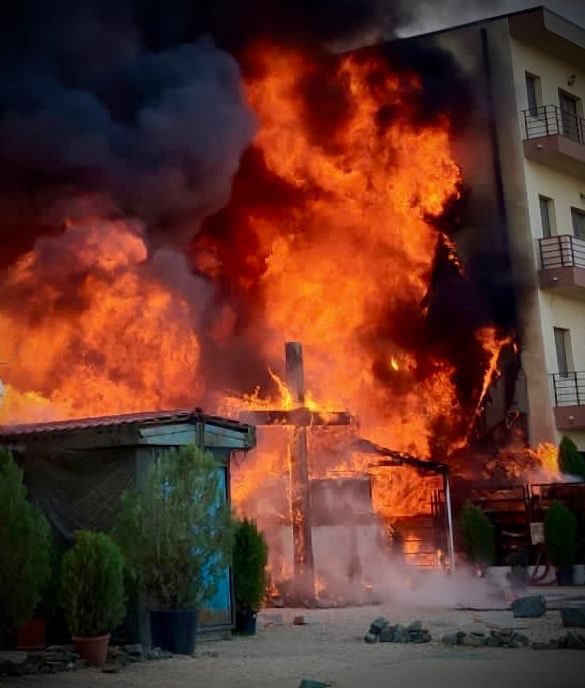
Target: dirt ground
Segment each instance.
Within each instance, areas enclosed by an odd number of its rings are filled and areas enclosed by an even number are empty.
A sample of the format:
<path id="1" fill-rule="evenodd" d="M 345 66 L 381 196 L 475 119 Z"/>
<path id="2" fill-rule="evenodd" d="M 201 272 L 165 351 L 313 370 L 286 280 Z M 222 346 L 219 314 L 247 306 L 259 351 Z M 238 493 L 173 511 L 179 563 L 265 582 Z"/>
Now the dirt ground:
<path id="1" fill-rule="evenodd" d="M 546 640 L 563 634 L 558 611 L 550 610 L 540 619 L 514 619 L 510 611 L 475 611 L 427 609 L 396 609 L 395 605 L 321 610 L 271 610 L 260 615 L 260 629 L 256 637 L 200 643 L 195 657 L 145 663 L 128 666 L 119 673 L 107 674 L 95 669 L 4 680 L 8 686 L 55 688 L 180 688 L 186 687 L 253 688 L 296 688 L 303 677 L 328 682 L 337 688 L 365 688 L 369 686 L 386 686 L 479 687 L 506 688 L 510 686 L 537 688 L 555 687 L 570 679 L 582 686 L 585 673 L 585 651 L 488 648 L 447 647 L 440 643 L 440 636 L 452 630 L 487 630 L 498 627 L 519 629 L 533 640 Z M 419 618 L 432 633 L 433 641 L 426 644 L 364 644 L 363 636 L 371 620 L 382 614 L 395 623 L 409 623 Z M 303 626 L 292 625 L 295 614 L 304 614 L 308 623 Z"/>

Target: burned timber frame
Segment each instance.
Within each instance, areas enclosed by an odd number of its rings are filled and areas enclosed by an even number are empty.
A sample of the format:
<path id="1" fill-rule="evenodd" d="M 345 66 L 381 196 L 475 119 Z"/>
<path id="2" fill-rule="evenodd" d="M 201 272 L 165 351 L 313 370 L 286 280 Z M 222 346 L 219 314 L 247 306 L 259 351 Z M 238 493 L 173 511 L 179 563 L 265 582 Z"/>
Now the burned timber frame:
<path id="1" fill-rule="evenodd" d="M 296 342 L 286 342 L 285 347 L 286 384 L 296 408 L 288 410 L 270 410 L 242 412 L 239 416 L 239 421 L 256 425 L 284 425 L 293 426 L 293 437 L 289 448 L 290 470 L 290 505 L 293 535 L 293 558 L 296 595 L 299 604 L 311 603 L 315 597 L 314 556 L 312 538 L 312 512 L 310 490 L 310 477 L 307 442 L 307 427 L 317 425 L 351 425 L 351 413 L 337 411 L 321 413 L 312 411 L 305 406 L 305 380 L 302 343 Z"/>
<path id="2" fill-rule="evenodd" d="M 449 477 L 449 468 L 447 464 L 431 460 L 422 460 L 400 452 L 383 447 L 365 439 L 359 438 L 353 445 L 354 449 L 362 453 L 386 457 L 371 465 L 372 468 L 406 466 L 429 473 L 442 476 L 444 492 L 445 494 L 447 539 L 449 551 L 449 567 L 452 574 L 455 569 L 455 555 L 453 521 Z"/>

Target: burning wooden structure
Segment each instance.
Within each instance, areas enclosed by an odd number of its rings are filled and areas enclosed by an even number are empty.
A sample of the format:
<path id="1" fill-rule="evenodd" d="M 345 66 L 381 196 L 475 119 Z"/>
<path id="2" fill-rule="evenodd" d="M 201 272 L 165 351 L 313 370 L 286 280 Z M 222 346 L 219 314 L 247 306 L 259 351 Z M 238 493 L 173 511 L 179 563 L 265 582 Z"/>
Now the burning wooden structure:
<path id="1" fill-rule="evenodd" d="M 373 510 L 369 468 L 381 469 L 407 467 L 421 473 L 441 476 L 446 499 L 444 540 L 451 569 L 455 566 L 453 529 L 447 464 L 434 461 L 423 461 L 407 454 L 391 450 L 364 439 L 354 437 L 347 445 L 347 451 L 378 457 L 377 461 L 350 476 L 321 478 L 312 478 L 311 461 L 308 450 L 307 431 L 309 427 L 350 426 L 352 419 L 347 411 L 313 411 L 305 406 L 305 378 L 302 343 L 286 342 L 285 350 L 286 387 L 291 396 L 291 409 L 270 409 L 240 412 L 240 420 L 266 426 L 276 425 L 292 426 L 292 434 L 288 449 L 290 505 L 279 508 L 281 512 L 290 512 L 290 525 L 292 533 L 293 573 L 287 599 L 289 603 L 313 604 L 318 591 L 324 587 L 323 576 L 316 580 L 316 569 L 314 540 L 323 528 L 338 525 L 345 529 L 340 541 L 349 553 L 350 562 L 340 559 L 336 566 L 342 570 L 349 570 L 349 582 L 355 576 L 354 569 L 361 568 L 358 540 L 355 528 L 366 523 L 375 538 L 382 527 Z M 367 495 L 362 491 L 352 507 L 347 500 L 348 491 L 361 485 L 367 488 Z M 286 550 L 286 530 L 289 520 L 284 517 L 285 538 L 277 545 L 280 552 Z M 328 495 L 336 494 L 339 502 L 336 508 L 330 503 Z M 369 538 L 371 534 L 363 532 L 361 537 Z"/>
<path id="2" fill-rule="evenodd" d="M 312 536 L 312 503 L 310 485 L 310 474 L 307 444 L 307 427 L 314 425 L 350 425 L 350 414 L 346 412 L 315 413 L 305 406 L 305 378 L 302 343 L 296 342 L 286 342 L 285 347 L 286 380 L 295 408 L 288 410 L 275 410 L 244 412 L 240 413 L 240 420 L 260 425 L 284 424 L 294 426 L 292 443 L 289 448 L 291 509 L 293 539 L 295 588 L 299 597 L 299 602 L 306 602 L 312 600 L 315 594 L 314 559 Z"/>
<path id="3" fill-rule="evenodd" d="M 414 456 L 451 458 L 468 445 L 507 346 L 509 376 L 485 417 L 485 425 L 502 445 L 525 421 L 516 321 L 507 311 L 512 295 L 472 253 L 475 218 L 465 219 L 462 169 L 453 144 L 465 120 L 466 78 L 440 50 L 419 54 L 420 47 L 374 46 L 345 55 L 325 55 L 289 41 L 266 42 L 247 45 L 241 83 L 236 65 L 207 70 L 226 59 L 212 47 L 176 45 L 181 64 L 188 52 L 195 68 L 181 69 L 165 83 L 170 53 L 149 54 L 144 64 L 130 62 L 119 74 L 124 87 L 95 91 L 95 83 L 60 84 L 54 103 L 73 90 L 106 110 L 113 143 L 126 131 L 130 144 L 105 146 L 113 151 L 145 146 L 132 165 L 115 158 L 112 171 L 87 163 L 87 179 L 75 164 L 48 169 L 44 148 L 37 161 L 25 123 L 54 110 L 41 106 L 33 115 L 22 105 L 39 99 L 16 97 L 6 121 L 22 121 L 23 146 L 14 145 L 17 194 L 9 206 L 31 212 L 23 228 L 21 216 L 6 216 L 12 238 L 29 238 L 3 262 L 0 356 L 6 391 L 0 423 L 28 422 L 39 417 L 97 416 L 190 405 L 195 398 L 206 408 L 221 409 L 226 397 L 236 397 L 236 417 L 267 428 L 287 427 L 291 433 L 287 460 L 274 467 L 263 450 L 249 476 L 257 499 L 266 499 L 266 483 L 275 476 L 290 487 L 285 519 L 292 517 L 294 577 L 305 600 L 315 593 L 315 502 L 334 487 L 312 487 L 311 429 L 356 428 L 367 439 L 352 456 L 342 451 L 315 479 L 325 479 L 348 468 L 349 480 L 368 480 L 372 453 L 378 455 L 376 480 L 370 483 L 375 514 L 387 520 L 430 513 L 431 481 L 419 481 L 416 470 L 437 470 L 438 483 L 447 476 L 443 465 L 414 464 Z M 42 448 L 38 436 L 57 446 L 66 437 L 86 438 L 74 451 L 86 451 L 95 439 L 104 452 L 142 452 L 149 437 L 126 432 L 143 421 L 121 422 L 117 431 L 75 426 L 76 420 L 63 431 L 31 429 L 25 450 Z M 232 104 L 213 125 L 227 124 L 225 131 L 180 140 L 166 131 L 191 132 L 202 103 L 169 110 L 168 94 L 217 93 L 226 95 L 211 101 Z M 504 227 L 499 212 L 487 214 L 479 255 L 492 255 L 494 227 Z M 280 404 L 272 370 L 281 370 L 281 347 L 284 338 L 296 339 L 286 345 L 285 383 L 289 404 Z M 206 167 L 206 153 L 186 144 L 210 143 L 226 154 L 217 156 L 216 174 L 193 174 Z M 58 149 L 79 150 L 79 142 L 68 138 L 85 127 L 61 126 Z M 448 521 L 448 482 L 434 505 L 442 524 Z M 311 348 L 311 388 L 306 388 L 300 340 Z M 154 92 L 131 79 L 146 69 L 160 85 Z M 145 136 L 142 112 L 150 123 L 166 123 Z M 137 113 L 120 129 L 116 123 L 124 112 Z M 263 403 L 258 409 L 248 402 L 257 390 Z M 190 80 L 207 76 L 211 89 Z M 39 179 L 40 188 L 31 195 L 30 179 Z M 166 430 L 160 444 L 177 440 Z M 228 450 L 250 448 L 244 439 Z M 168 180 L 186 181 L 169 191 Z M 96 197 L 87 199 L 88 178 Z M 447 544 L 454 562 L 452 534 Z M 27 76 L 17 84 L 37 83 Z M 354 489 L 347 481 L 340 492 Z"/>

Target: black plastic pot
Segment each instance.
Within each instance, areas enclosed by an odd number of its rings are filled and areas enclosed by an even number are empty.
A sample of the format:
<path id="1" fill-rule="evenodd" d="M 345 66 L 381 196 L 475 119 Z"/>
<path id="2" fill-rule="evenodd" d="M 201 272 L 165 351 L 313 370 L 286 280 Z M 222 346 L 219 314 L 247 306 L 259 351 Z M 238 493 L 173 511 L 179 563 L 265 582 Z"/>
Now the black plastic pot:
<path id="1" fill-rule="evenodd" d="M 571 586 L 574 584 L 573 573 L 573 566 L 569 566 L 571 567 L 559 568 L 557 569 L 556 574 L 557 582 L 559 586 Z"/>
<path id="2" fill-rule="evenodd" d="M 238 634 L 245 635 L 256 635 L 256 612 L 246 611 L 237 611 L 235 621 L 235 629 Z"/>
<path id="3" fill-rule="evenodd" d="M 198 612 L 193 609 L 166 609 L 162 610 L 150 610 L 151 646 L 160 648 L 176 654 L 192 655 L 195 649 L 198 621 Z"/>

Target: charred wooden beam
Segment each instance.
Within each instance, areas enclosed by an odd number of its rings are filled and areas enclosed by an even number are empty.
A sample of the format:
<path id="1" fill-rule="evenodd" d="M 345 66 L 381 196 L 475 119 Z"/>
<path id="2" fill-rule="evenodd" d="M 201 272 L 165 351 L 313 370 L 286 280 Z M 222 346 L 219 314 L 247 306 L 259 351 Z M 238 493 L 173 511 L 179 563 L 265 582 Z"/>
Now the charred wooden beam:
<path id="1" fill-rule="evenodd" d="M 247 423 L 255 425 L 293 425 L 299 427 L 303 427 L 329 425 L 350 425 L 352 421 L 351 413 L 339 411 L 325 412 L 311 410 L 305 407 L 300 407 L 289 410 L 282 409 L 268 410 L 246 411 L 239 412 L 238 420 L 243 423 Z"/>
<path id="2" fill-rule="evenodd" d="M 375 467 L 410 466 L 419 470 L 442 475 L 448 473 L 449 469 L 447 464 L 431 460 L 423 460 L 401 452 L 383 447 L 363 438 L 360 438 L 352 444 L 352 448 L 356 451 L 388 457 L 371 465 Z"/>
<path id="3" fill-rule="evenodd" d="M 314 559 L 312 537 L 311 499 L 310 493 L 306 426 L 295 427 L 293 442 L 290 447 L 290 468 L 291 510 L 293 537 L 293 561 L 298 597 L 306 602 L 315 598 Z M 304 405 L 305 391 L 304 370 L 302 346 L 299 342 L 286 342 L 285 347 L 286 369 L 286 382 L 294 402 Z"/>

